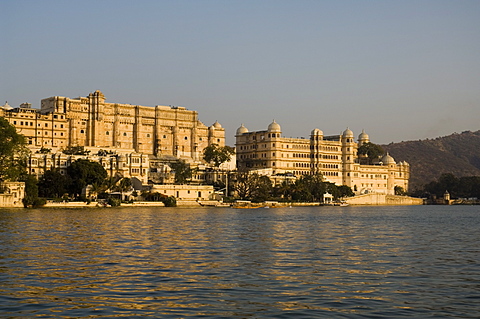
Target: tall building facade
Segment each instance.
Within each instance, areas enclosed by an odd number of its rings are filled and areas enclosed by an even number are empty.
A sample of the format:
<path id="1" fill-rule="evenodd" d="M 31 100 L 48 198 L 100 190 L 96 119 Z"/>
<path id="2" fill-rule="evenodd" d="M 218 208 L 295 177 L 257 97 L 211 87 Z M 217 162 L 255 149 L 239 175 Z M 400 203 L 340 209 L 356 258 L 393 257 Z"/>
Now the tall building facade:
<path id="1" fill-rule="evenodd" d="M 407 190 L 410 171 L 409 163 L 404 162 L 397 163 L 388 153 L 377 163 L 373 165 L 361 164 L 361 159 L 357 153 L 358 147 L 365 143 L 370 142 L 369 136 L 364 131 L 360 134 L 357 141 L 355 141 L 353 132 L 348 128 L 340 135 L 325 136 L 321 130 L 317 129 L 312 130 L 309 138 L 287 138 L 282 136 L 281 126 L 273 120 L 266 130 L 250 132 L 243 124 L 236 130 L 236 137 L 237 169 L 242 170 L 256 171 L 262 174 L 273 176 L 290 175 L 300 176 L 319 173 L 323 175 L 326 181 L 332 182 L 338 185 L 348 185 L 356 194 L 377 193 L 394 194 L 395 185 Z M 275 178 L 276 181 L 282 178 Z"/>
<path id="2" fill-rule="evenodd" d="M 208 127 L 198 119 L 198 113 L 182 107 L 162 106 L 158 105 L 153 107 L 106 102 L 104 94 L 97 90 L 86 97 L 72 98 L 56 96 L 41 100 L 41 109 L 34 109 L 27 102 L 14 109 L 7 104 L 0 107 L 0 114 L 16 127 L 18 132 L 26 136 L 31 147 L 59 149 L 63 149 L 74 146 L 80 146 L 110 149 L 128 149 L 140 153 L 159 157 L 170 156 L 197 161 L 201 160 L 203 149 L 212 144 L 225 145 L 225 131 L 218 122 Z"/>

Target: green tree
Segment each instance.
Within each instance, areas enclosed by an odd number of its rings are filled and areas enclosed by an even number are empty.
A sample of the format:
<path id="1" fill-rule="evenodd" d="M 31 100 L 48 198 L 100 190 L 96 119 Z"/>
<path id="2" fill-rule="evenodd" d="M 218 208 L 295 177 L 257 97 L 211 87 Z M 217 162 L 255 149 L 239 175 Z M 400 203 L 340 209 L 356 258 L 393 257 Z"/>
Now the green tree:
<path id="1" fill-rule="evenodd" d="M 211 144 L 204 149 L 204 154 L 203 158 L 205 162 L 212 164 L 213 166 L 218 168 L 221 164 L 226 162 L 230 160 L 232 155 L 236 152 L 235 151 L 233 147 L 227 146 L 221 147 L 217 144 Z"/>
<path id="2" fill-rule="evenodd" d="M 350 187 L 345 185 L 340 185 L 342 186 L 337 186 L 339 192 L 339 196 L 340 198 L 345 197 L 350 197 L 354 196 L 354 192 L 353 191 Z"/>
<path id="3" fill-rule="evenodd" d="M 163 197 L 162 202 L 164 203 L 165 207 L 176 207 L 177 205 L 175 197 L 171 196 L 167 197 Z"/>
<path id="4" fill-rule="evenodd" d="M 39 190 L 37 184 L 37 178 L 33 175 L 29 174 L 25 174 L 21 177 L 21 181 L 25 183 L 25 196 L 22 200 L 25 207 L 32 207 L 34 208 L 43 206 L 46 202 L 46 200 L 42 198 L 39 198 Z"/>
<path id="5" fill-rule="evenodd" d="M 116 190 L 117 190 L 123 193 L 129 191 L 132 187 L 132 182 L 130 178 L 122 178 L 119 182 L 117 186 L 116 185 Z"/>
<path id="6" fill-rule="evenodd" d="M 321 201 L 323 198 L 323 196 L 327 190 L 326 185 L 323 181 L 323 176 L 320 174 L 316 174 L 314 175 L 303 175 L 295 182 L 294 187 L 292 193 L 292 199 L 296 201 L 303 201 L 310 202 Z"/>
<path id="7" fill-rule="evenodd" d="M 400 196 L 406 195 L 406 193 L 403 187 L 397 185 L 397 186 L 394 187 L 394 191 L 395 195 L 402 195 Z"/>
<path id="8" fill-rule="evenodd" d="M 281 183 L 277 185 L 276 186 L 273 190 L 274 195 L 275 197 L 287 200 L 291 199 L 292 191 L 294 188 L 294 184 L 289 181 L 286 180 Z"/>
<path id="9" fill-rule="evenodd" d="M 452 198 L 458 197 L 458 191 L 460 184 L 459 179 L 454 175 L 450 173 L 445 173 L 440 176 L 437 181 L 433 181 L 425 185 L 424 189 L 425 193 L 434 195 L 440 198 L 447 190 L 451 194 Z"/>
<path id="10" fill-rule="evenodd" d="M 260 175 L 256 175 L 259 177 L 255 179 L 256 186 L 255 186 L 251 195 L 251 200 L 255 202 L 262 202 L 267 200 L 271 198 L 272 191 L 273 189 L 272 182 L 268 176 Z"/>
<path id="11" fill-rule="evenodd" d="M 40 196 L 48 198 L 60 198 L 66 193 L 70 183 L 71 183 L 69 176 L 61 174 L 58 170 L 47 170 L 39 180 L 38 184 Z"/>
<path id="12" fill-rule="evenodd" d="M 251 174 L 250 172 L 246 171 L 238 171 L 235 177 L 234 188 L 239 198 L 246 200 L 251 198 L 254 191 L 257 185 L 257 180 L 259 179 L 259 175 L 255 173 Z"/>
<path id="13" fill-rule="evenodd" d="M 26 145 L 26 140 L 24 136 L 17 133 L 15 127 L 10 124 L 6 119 L 0 117 L 0 180 L 7 180 L 16 181 L 25 171 L 26 165 L 26 161 L 29 151 Z"/>
<path id="14" fill-rule="evenodd" d="M 84 146 L 70 146 L 63 150 L 64 155 L 65 154 L 70 155 L 87 155 L 91 152 L 89 150 L 85 150 Z"/>
<path id="15" fill-rule="evenodd" d="M 368 157 L 368 160 L 370 164 L 375 160 L 378 160 L 380 156 L 382 156 L 385 152 L 383 148 L 379 145 L 369 142 L 361 145 L 358 149 L 358 155 L 364 155 Z"/>
<path id="16" fill-rule="evenodd" d="M 174 172 L 175 174 L 175 183 L 178 184 L 186 184 L 192 177 L 195 170 L 190 167 L 190 165 L 183 160 L 177 160 L 179 161 L 170 164 L 170 166 Z"/>
<path id="17" fill-rule="evenodd" d="M 466 177 L 461 177 L 459 180 L 459 186 L 460 184 L 458 197 L 468 198 L 473 197 L 480 198 L 480 176 L 464 176 Z"/>
<path id="18" fill-rule="evenodd" d="M 101 185 L 105 182 L 107 175 L 106 171 L 101 164 L 84 159 L 80 159 L 71 163 L 71 165 L 67 168 L 67 172 L 71 179 L 71 183 L 69 187 L 70 194 L 77 196 L 81 194 L 83 188 L 89 185 L 95 185 L 93 184 Z"/>
<path id="19" fill-rule="evenodd" d="M 239 198 L 246 200 L 251 200 L 257 202 L 265 201 L 271 198 L 273 188 L 272 183 L 269 177 L 246 171 L 237 171 L 234 178 L 233 187 Z"/>

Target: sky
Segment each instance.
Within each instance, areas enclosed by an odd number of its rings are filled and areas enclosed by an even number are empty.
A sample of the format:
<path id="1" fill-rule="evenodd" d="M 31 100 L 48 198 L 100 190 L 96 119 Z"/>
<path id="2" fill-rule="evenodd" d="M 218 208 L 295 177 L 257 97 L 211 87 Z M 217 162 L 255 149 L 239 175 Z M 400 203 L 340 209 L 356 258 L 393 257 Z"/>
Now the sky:
<path id="1" fill-rule="evenodd" d="M 265 130 L 273 120 L 280 124 L 284 137 L 308 137 L 313 128 L 319 128 L 327 135 L 339 134 L 348 127 L 358 136 L 364 128 L 372 142 L 380 144 L 437 137 L 467 130 L 480 130 L 480 1 L 455 0 L 389 1 L 256 0 L 134 1 L 110 0 L 54 1 L 0 0 L 0 101 L 15 107 L 26 101 L 39 108 L 41 99 L 52 96 L 79 97 L 101 89 L 109 102 L 149 106 L 162 105 L 182 106 L 198 112 L 200 120 L 208 126 L 218 120 L 226 130 L 227 144 L 234 146 L 236 129 L 243 123 L 250 131 Z"/>

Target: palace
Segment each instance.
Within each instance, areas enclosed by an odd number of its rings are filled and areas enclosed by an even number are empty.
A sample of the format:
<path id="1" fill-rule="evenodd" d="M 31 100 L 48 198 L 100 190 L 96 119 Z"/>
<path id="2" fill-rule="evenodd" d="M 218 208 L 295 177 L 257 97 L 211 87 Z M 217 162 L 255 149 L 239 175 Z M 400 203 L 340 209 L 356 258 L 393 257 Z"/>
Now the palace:
<path id="1" fill-rule="evenodd" d="M 326 181 L 351 187 L 355 194 L 380 193 L 393 194 L 396 186 L 402 187 L 407 192 L 410 169 L 409 164 L 405 162 L 396 163 L 390 155 L 386 154 L 379 161 L 369 165 L 363 163 L 361 158 L 357 153 L 357 149 L 364 143 L 370 142 L 368 135 L 364 131 L 359 135 L 358 142 L 354 142 L 354 133 L 348 127 L 341 135 L 325 136 L 321 130 L 315 129 L 311 132 L 310 139 L 298 138 L 289 138 L 283 137 L 280 125 L 274 121 L 269 125 L 267 130 L 250 132 L 243 124 L 236 130 L 237 169 L 254 171 L 260 174 L 271 176 L 273 180 L 281 181 L 283 177 L 322 173 Z"/>
<path id="2" fill-rule="evenodd" d="M 71 98 L 56 96 L 41 100 L 41 109 L 33 109 L 29 103 L 24 103 L 17 108 L 13 108 L 7 104 L 0 106 L 0 114 L 16 127 L 18 132 L 26 136 L 30 147 L 45 148 L 60 150 L 75 146 L 93 147 L 107 149 L 124 149 L 158 157 L 174 157 L 194 161 L 201 160 L 203 149 L 212 144 L 225 145 L 225 131 L 217 121 L 210 128 L 199 121 L 197 112 L 188 110 L 183 107 L 162 106 L 158 105 L 153 107 L 105 102 L 105 96 L 98 90 L 85 97 Z"/>
<path id="3" fill-rule="evenodd" d="M 14 108 L 7 104 L 0 106 L 0 115 L 16 128 L 17 132 L 25 136 L 31 151 L 27 165 L 28 172 L 39 177 L 47 170 L 56 169 L 64 175 L 71 162 L 80 159 L 86 159 L 100 163 L 107 170 L 109 177 L 123 177 L 134 178 L 145 186 L 151 179 L 158 180 L 157 175 L 170 175 L 158 173 L 169 170 L 168 163 L 181 159 L 195 165 L 202 164 L 203 149 L 212 144 L 225 145 L 225 129 L 217 122 L 208 127 L 198 120 L 198 113 L 181 107 L 159 106 L 152 107 L 105 102 L 105 97 L 102 92 L 96 91 L 85 97 L 73 98 L 55 96 L 41 100 L 41 109 L 32 108 L 28 102 Z M 79 146 L 83 152 L 75 155 L 64 151 Z M 169 183 L 174 180 L 170 176 Z M 165 177 L 161 181 L 166 182 Z"/>

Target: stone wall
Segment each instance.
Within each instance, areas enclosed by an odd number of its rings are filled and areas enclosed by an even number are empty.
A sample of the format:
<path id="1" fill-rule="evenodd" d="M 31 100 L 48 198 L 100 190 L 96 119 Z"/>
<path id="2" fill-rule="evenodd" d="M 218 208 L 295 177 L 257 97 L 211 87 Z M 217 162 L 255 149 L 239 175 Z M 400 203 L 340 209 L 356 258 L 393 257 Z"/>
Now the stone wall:
<path id="1" fill-rule="evenodd" d="M 354 205 L 423 205 L 423 199 L 404 196 L 390 195 L 384 194 L 375 193 L 369 194 L 361 195 L 349 198 L 345 200 L 347 204 Z"/>

